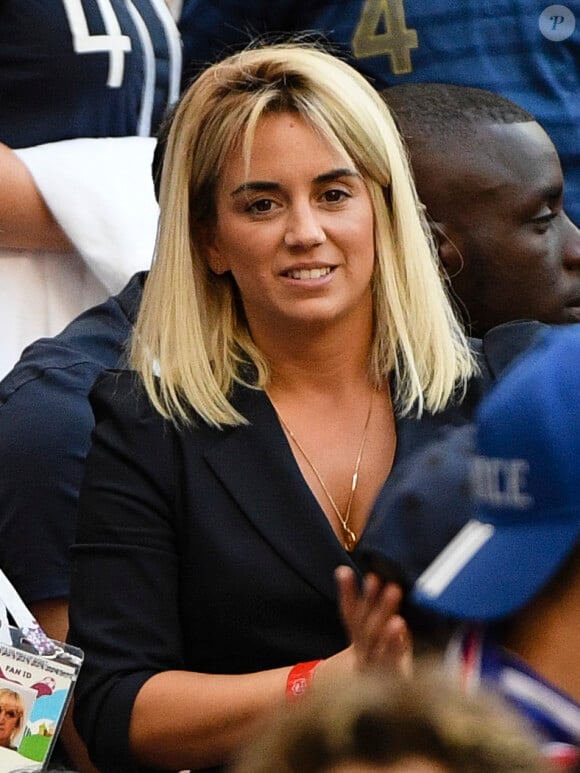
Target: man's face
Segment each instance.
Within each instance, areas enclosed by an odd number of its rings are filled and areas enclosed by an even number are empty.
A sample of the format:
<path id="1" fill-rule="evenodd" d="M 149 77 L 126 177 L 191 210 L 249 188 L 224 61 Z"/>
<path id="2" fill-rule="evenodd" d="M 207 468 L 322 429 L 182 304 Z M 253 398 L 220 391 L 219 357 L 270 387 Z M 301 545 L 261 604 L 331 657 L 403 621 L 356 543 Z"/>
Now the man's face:
<path id="1" fill-rule="evenodd" d="M 433 220 L 438 222 L 449 241 L 440 236 L 440 255 L 450 275 L 454 293 L 470 324 L 472 334 L 481 335 L 495 325 L 518 319 L 532 319 L 558 324 L 580 321 L 580 233 L 562 209 L 563 181 L 560 163 L 555 148 L 544 130 L 536 122 L 492 124 L 478 128 L 471 139 L 460 148 L 447 148 L 445 153 L 428 154 L 427 149 L 411 149 L 419 194 Z"/>

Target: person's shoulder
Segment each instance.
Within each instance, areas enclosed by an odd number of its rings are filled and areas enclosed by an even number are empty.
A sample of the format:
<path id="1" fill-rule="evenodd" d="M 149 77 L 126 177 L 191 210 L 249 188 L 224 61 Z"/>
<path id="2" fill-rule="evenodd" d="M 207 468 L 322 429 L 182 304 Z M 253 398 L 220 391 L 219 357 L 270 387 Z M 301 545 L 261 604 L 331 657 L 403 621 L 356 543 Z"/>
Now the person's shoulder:
<path id="1" fill-rule="evenodd" d="M 22 456 L 30 460 L 45 456 L 47 465 L 60 458 L 62 449 L 84 447 L 88 444 L 93 421 L 87 397 L 91 386 L 103 366 L 102 361 L 89 358 L 66 346 L 46 338 L 35 343 L 21 360 L 0 384 L 0 458 L 5 463 L 18 464 Z"/>
<path id="2" fill-rule="evenodd" d="M 175 456 L 181 443 L 179 439 L 182 435 L 172 421 L 162 416 L 152 403 L 138 373 L 127 369 L 111 369 L 100 374 L 91 391 L 89 399 L 94 419 L 94 429 L 92 433 L 92 443 L 89 459 L 93 453 L 98 456 L 103 454 L 108 458 L 124 460 L 121 464 L 130 459 L 132 464 L 147 471 L 147 475 L 169 487 L 175 470 Z"/>
<path id="3" fill-rule="evenodd" d="M 132 370 L 124 368 L 113 368 L 102 371 L 97 377 L 89 393 L 89 399 L 96 425 L 112 422 L 117 425 L 121 424 L 132 425 L 154 424 L 160 427 L 171 424 L 168 420 L 164 419 L 155 407 L 149 397 L 139 374 Z"/>
<path id="4" fill-rule="evenodd" d="M 497 325 L 485 333 L 482 338 L 470 337 L 468 340 L 470 349 L 476 361 L 480 371 L 477 378 L 486 385 L 490 386 L 516 358 L 534 345 L 545 331 L 552 326 L 534 320 L 515 320 Z"/>
<path id="5" fill-rule="evenodd" d="M 481 344 L 481 355 L 485 364 L 489 371 L 493 380 L 499 378 L 508 367 L 522 354 L 529 350 L 551 326 L 534 320 L 517 320 L 498 325 L 484 334 Z"/>
<path id="6" fill-rule="evenodd" d="M 76 396 L 86 397 L 96 377 L 103 369 L 115 367 L 124 354 L 125 346 L 130 335 L 141 296 L 145 274 L 136 274 L 119 294 L 88 310 L 76 318 L 60 333 L 54 337 L 39 339 L 27 347 L 14 367 L 0 383 L 0 416 L 8 411 L 11 405 L 27 401 L 41 407 L 53 398 L 58 400 L 61 394 L 71 400 Z"/>
<path id="7" fill-rule="evenodd" d="M 139 399 L 146 399 L 146 392 L 142 381 L 137 372 L 128 368 L 108 368 L 101 371 L 95 380 L 90 390 L 89 395 L 90 402 L 94 405 L 99 403 L 99 401 L 105 402 L 109 401 L 122 403 L 130 399 L 132 395 Z"/>

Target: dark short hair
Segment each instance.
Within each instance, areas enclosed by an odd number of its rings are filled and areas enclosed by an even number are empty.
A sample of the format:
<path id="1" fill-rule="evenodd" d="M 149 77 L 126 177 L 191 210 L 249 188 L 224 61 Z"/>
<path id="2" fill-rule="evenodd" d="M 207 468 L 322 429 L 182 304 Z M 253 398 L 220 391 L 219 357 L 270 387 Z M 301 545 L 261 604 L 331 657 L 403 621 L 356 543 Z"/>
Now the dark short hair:
<path id="1" fill-rule="evenodd" d="M 394 116 L 400 131 L 406 140 L 437 139 L 445 140 L 462 139 L 472 135 L 474 126 L 493 123 L 506 124 L 536 121 L 535 117 L 517 104 L 498 94 L 484 89 L 441 83 L 407 83 L 384 89 L 381 93 Z"/>

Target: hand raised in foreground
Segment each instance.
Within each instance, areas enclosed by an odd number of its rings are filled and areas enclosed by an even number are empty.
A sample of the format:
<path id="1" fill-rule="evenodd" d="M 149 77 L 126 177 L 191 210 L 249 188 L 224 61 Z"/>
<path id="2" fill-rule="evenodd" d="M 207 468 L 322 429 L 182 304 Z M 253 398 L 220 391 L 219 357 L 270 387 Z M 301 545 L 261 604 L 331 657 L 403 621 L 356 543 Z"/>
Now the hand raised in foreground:
<path id="1" fill-rule="evenodd" d="M 402 595 L 402 588 L 397 583 L 386 583 L 373 573 L 366 574 L 361 589 L 355 572 L 347 566 L 339 566 L 336 572 L 340 613 L 351 642 L 349 647 L 321 663 L 317 670 L 317 679 L 344 678 L 346 672 L 374 670 L 408 676 L 412 674 L 413 651 L 411 634 L 406 622 L 399 612 Z"/>

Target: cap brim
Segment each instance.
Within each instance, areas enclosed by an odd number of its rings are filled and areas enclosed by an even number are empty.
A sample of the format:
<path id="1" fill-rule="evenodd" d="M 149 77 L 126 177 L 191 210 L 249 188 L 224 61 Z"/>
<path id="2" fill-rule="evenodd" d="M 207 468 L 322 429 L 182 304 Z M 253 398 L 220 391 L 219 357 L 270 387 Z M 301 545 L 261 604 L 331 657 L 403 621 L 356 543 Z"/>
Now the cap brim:
<path id="1" fill-rule="evenodd" d="M 565 520 L 543 519 L 531 524 L 509 524 L 499 527 L 472 519 L 457 535 L 418 579 L 412 591 L 412 602 L 443 615 L 455 618 L 482 621 L 498 619 L 508 616 L 524 605 L 540 591 L 574 547 L 580 534 L 580 523 L 577 517 Z"/>

